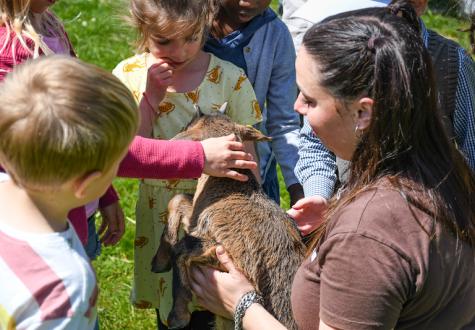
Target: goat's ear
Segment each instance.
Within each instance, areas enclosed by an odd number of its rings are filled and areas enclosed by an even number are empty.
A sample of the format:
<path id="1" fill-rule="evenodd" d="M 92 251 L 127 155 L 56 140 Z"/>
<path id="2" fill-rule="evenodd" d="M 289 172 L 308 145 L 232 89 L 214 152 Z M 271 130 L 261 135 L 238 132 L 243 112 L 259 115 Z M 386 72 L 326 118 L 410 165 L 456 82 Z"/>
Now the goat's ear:
<path id="1" fill-rule="evenodd" d="M 271 141 L 271 138 L 266 136 L 263 134 L 258 130 L 253 127 L 248 125 L 246 126 L 237 124 L 236 127 L 242 139 L 242 141 Z"/>

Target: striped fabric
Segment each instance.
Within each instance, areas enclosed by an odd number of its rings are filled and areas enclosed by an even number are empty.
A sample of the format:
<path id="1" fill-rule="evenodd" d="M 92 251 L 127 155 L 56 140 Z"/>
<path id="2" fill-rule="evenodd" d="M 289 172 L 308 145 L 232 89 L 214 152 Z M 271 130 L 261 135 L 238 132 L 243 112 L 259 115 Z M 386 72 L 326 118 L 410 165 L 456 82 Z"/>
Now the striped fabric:
<path id="1" fill-rule="evenodd" d="M 0 329 L 93 329 L 97 315 L 95 307 L 98 293 L 95 275 L 78 237 L 70 225 L 67 231 L 59 233 L 38 234 L 22 232 L 7 226 L 0 216 Z M 4 181 L 6 175 L 2 175 L 0 181 Z"/>

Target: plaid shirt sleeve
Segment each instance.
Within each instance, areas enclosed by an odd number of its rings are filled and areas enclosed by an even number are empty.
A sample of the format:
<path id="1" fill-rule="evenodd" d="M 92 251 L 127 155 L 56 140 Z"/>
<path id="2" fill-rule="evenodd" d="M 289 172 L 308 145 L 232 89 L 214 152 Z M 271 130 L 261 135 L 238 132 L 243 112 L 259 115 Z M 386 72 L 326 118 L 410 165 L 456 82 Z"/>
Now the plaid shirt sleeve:
<path id="1" fill-rule="evenodd" d="M 463 48 L 459 48 L 458 52 L 459 58 L 459 64 L 458 83 L 456 93 L 456 107 L 454 113 L 454 128 L 457 144 L 465 156 L 470 167 L 475 171 L 475 63 Z"/>
<path id="2" fill-rule="evenodd" d="M 295 173 L 303 187 L 305 196 L 308 197 L 318 195 L 327 199 L 332 196 L 335 184 L 337 180 L 336 173 L 336 159 L 334 154 L 327 149 L 313 132 L 306 118 L 304 118 L 304 124 L 300 132 L 298 149 L 299 159 L 296 165 Z"/>

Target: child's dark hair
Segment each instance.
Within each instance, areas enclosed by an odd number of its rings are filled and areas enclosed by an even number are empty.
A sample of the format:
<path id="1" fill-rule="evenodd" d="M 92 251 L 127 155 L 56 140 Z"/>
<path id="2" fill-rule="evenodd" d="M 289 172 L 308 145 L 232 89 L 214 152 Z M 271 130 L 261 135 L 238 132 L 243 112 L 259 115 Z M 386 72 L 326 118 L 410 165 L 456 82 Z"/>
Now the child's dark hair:
<path id="1" fill-rule="evenodd" d="M 215 0 L 131 0 L 130 5 L 131 20 L 133 24 L 137 29 L 139 33 L 138 46 L 139 51 L 146 51 L 148 39 L 156 33 L 160 34 L 167 31 L 167 38 L 176 38 L 181 37 L 190 31 L 194 32 L 196 36 L 202 38 L 202 42 L 204 42 L 213 20 L 217 7 Z"/>
<path id="2" fill-rule="evenodd" d="M 430 57 L 420 36 L 418 20 L 413 8 L 407 1 L 399 1 L 384 8 L 370 8 L 338 15 L 312 27 L 303 37 L 303 46 L 313 59 L 323 78 L 319 83 L 344 105 L 359 98 L 367 96 L 374 100 L 373 114 L 369 128 L 363 131 L 352 159 L 350 179 L 340 201 L 334 200 L 330 208 L 328 218 L 340 207 L 351 201 L 361 192 L 376 186 L 383 177 L 388 179 L 412 207 L 420 209 L 448 227 L 458 237 L 475 247 L 475 178 L 462 156 L 447 136 L 437 113 L 437 96 Z M 312 248 L 317 245 L 318 238 L 312 243 Z M 320 228 L 317 237 L 325 231 Z"/>

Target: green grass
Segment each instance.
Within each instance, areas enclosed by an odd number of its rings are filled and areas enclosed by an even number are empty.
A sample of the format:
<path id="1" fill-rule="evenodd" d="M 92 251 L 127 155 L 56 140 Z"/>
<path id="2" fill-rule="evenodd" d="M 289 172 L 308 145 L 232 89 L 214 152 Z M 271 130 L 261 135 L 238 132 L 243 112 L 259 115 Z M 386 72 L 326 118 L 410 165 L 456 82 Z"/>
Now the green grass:
<path id="1" fill-rule="evenodd" d="M 136 180 L 129 180 L 117 179 L 115 185 L 121 197 L 121 203 L 128 220 L 125 236 L 116 247 L 103 249 L 102 255 L 94 263 L 98 277 L 100 289 L 99 305 L 98 303 L 101 329 L 153 329 L 155 325 L 155 312 L 148 310 L 136 310 L 129 304 L 129 296 L 133 266 L 134 216 L 134 205 L 136 198 L 138 184 Z M 70 0 L 58 2 L 53 9 L 63 20 L 70 37 L 79 57 L 84 60 L 100 66 L 111 71 L 119 61 L 133 54 L 132 46 L 135 35 L 134 31 L 125 25 L 120 17 L 127 13 L 127 5 L 121 1 L 113 0 Z M 469 47 L 468 36 L 456 30 L 468 26 L 469 23 L 429 12 L 423 17 L 428 26 L 447 36 L 460 42 L 465 48 Z M 279 176 L 282 194 L 281 201 L 284 208 L 288 208 L 289 198 L 279 171 Z M 273 0 L 272 6 L 275 10 L 277 1 Z"/>

